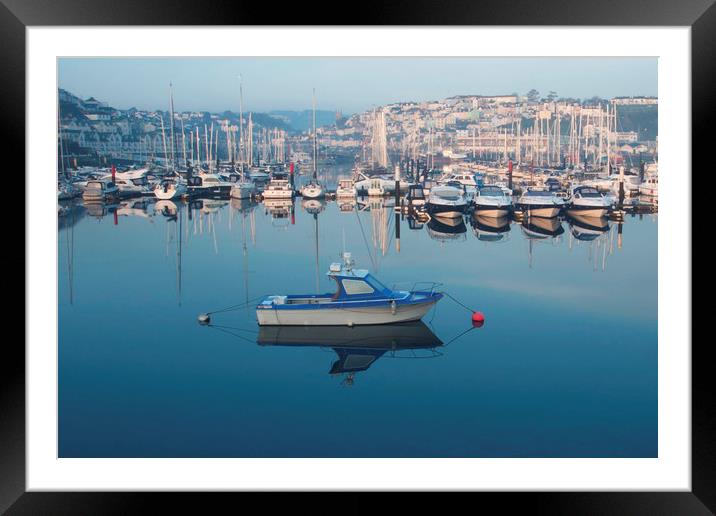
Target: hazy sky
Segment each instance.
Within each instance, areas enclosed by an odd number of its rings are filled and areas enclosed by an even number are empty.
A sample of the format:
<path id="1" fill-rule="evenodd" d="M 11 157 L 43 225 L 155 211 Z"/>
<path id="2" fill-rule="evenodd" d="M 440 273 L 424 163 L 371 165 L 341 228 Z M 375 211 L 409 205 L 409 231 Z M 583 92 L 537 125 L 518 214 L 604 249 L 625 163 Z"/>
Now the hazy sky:
<path id="1" fill-rule="evenodd" d="M 201 58 L 62 58 L 58 60 L 59 86 L 83 98 L 93 96 L 117 108 L 168 109 L 168 82 L 174 83 L 175 110 L 205 110 L 210 111 L 239 110 L 238 75 L 243 76 L 245 109 L 256 111 L 279 109 L 299 110 L 310 108 L 312 88 L 316 88 L 317 108 L 351 113 L 394 102 L 436 100 L 459 94 L 523 94 L 533 88 L 545 95 L 551 90 L 559 95 L 579 98 L 642 95 L 657 95 L 657 58 L 404 58 L 382 57 L 354 58 L 220 58 L 205 57 Z"/>

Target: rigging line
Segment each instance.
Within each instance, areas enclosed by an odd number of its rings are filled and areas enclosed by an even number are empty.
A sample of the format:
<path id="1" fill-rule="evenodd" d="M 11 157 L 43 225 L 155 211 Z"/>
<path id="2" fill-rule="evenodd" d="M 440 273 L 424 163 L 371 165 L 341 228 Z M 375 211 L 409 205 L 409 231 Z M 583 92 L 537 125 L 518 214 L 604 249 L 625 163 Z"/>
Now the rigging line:
<path id="1" fill-rule="evenodd" d="M 362 222 L 359 215 L 357 210 L 355 211 L 356 215 L 366 247 L 374 269 L 376 269 L 377 268 L 368 243 L 363 229 Z"/>

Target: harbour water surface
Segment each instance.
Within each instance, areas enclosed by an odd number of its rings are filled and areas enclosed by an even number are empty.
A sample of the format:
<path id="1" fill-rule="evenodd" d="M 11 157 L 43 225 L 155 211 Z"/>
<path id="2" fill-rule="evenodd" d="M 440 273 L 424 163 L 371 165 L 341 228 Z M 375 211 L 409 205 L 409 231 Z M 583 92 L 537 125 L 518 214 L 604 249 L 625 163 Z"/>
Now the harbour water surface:
<path id="1" fill-rule="evenodd" d="M 657 215 L 628 216 L 620 229 L 615 221 L 598 228 L 572 220 L 532 224 L 507 221 L 499 228 L 472 217 L 453 227 L 399 220 L 384 200 L 340 208 L 338 202 L 304 203 L 298 198 L 290 209 L 240 201 L 208 200 L 159 204 L 153 199 L 108 206 L 69 205 L 59 219 L 58 242 L 59 302 L 59 456 L 64 457 L 653 457 L 657 455 Z M 470 313 L 447 297 L 417 325 L 395 328 L 258 330 L 252 300 L 264 294 L 332 291 L 326 272 L 342 250 L 352 251 L 358 267 L 370 269 L 384 284 L 410 286 L 418 281 L 434 281 L 458 300 L 485 314 L 485 326 L 471 330 Z M 197 324 L 197 314 L 248 302 L 250 307 L 213 314 L 210 327 Z M 400 224 L 399 252 L 395 224 Z"/>

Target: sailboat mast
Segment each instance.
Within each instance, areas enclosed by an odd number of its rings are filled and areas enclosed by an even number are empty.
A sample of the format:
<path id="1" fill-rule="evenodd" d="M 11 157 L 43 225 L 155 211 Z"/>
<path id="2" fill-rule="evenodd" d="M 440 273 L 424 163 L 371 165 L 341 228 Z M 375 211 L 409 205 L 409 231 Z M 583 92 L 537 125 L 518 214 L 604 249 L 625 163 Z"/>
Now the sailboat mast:
<path id="1" fill-rule="evenodd" d="M 173 95 L 173 91 L 172 84 L 170 81 L 169 85 L 170 93 L 170 114 L 171 128 L 170 126 L 171 144 L 170 148 L 171 150 L 171 158 L 172 170 L 175 170 L 175 143 L 174 120 L 174 114 Z"/>
<path id="2" fill-rule="evenodd" d="M 313 90 L 312 104 L 313 116 L 313 179 L 316 180 L 317 178 L 317 145 L 316 122 L 316 115 L 315 92 L 315 87 Z"/>

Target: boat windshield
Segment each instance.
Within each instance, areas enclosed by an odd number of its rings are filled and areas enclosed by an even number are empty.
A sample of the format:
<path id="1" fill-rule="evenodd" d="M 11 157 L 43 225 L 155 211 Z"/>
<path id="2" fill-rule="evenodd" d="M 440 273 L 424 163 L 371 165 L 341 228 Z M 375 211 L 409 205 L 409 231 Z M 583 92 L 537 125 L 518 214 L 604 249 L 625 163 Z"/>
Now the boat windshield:
<path id="1" fill-rule="evenodd" d="M 575 193 L 579 193 L 582 197 L 594 198 L 601 197 L 601 195 L 597 189 L 590 187 L 585 187 L 587 188 L 581 188 Z"/>
<path id="2" fill-rule="evenodd" d="M 551 197 L 552 193 L 548 191 L 536 190 L 530 190 L 524 194 L 528 197 Z"/>
<path id="3" fill-rule="evenodd" d="M 483 186 L 479 191 L 480 195 L 485 196 L 504 196 L 504 193 L 502 189 L 496 186 Z"/>

